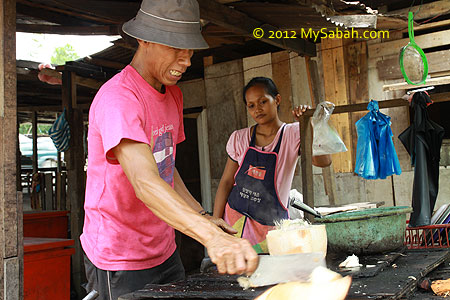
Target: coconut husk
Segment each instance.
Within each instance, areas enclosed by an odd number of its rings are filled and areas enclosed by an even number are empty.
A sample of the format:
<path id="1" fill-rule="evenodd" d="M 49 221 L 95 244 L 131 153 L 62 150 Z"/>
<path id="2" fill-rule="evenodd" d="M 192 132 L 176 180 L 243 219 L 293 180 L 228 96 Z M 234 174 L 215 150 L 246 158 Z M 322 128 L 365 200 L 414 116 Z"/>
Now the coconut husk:
<path id="1" fill-rule="evenodd" d="M 450 296 L 450 279 L 446 279 L 448 280 L 441 280 L 433 281 L 431 287 L 431 288 L 435 294 L 441 296 L 446 297 Z"/>

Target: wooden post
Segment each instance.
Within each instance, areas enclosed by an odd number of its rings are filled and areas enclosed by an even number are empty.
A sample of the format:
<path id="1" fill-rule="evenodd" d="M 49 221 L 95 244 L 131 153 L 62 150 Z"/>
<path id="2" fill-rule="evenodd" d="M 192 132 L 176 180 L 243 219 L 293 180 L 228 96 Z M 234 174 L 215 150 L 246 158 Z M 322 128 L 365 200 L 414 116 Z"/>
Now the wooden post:
<path id="1" fill-rule="evenodd" d="M 62 210 L 61 205 L 61 201 L 62 185 L 61 176 L 61 172 L 57 171 L 55 173 L 55 206 L 56 210 Z"/>
<path id="2" fill-rule="evenodd" d="M 18 140 L 19 136 L 17 134 L 16 149 L 16 158 L 17 156 L 16 163 L 16 171 L 17 169 L 16 178 L 16 190 L 21 192 L 23 189 L 22 185 L 21 170 L 21 161 L 20 148 Z M 17 119 L 16 127 L 16 131 L 19 132 L 19 122 Z"/>
<path id="3" fill-rule="evenodd" d="M 17 83 L 16 72 L 16 41 L 15 37 L 16 15 L 16 0 L 0 0 L 0 116 L 0 209 L 1 213 L 0 224 L 0 243 L 1 247 L 0 264 L 0 299 L 9 300 L 19 300 L 21 295 L 21 287 L 23 287 L 23 273 L 21 272 L 23 261 L 20 250 L 23 246 L 22 239 L 18 237 L 24 234 L 20 222 L 23 203 L 19 203 L 20 195 L 16 190 L 17 135 L 17 96 L 16 87 Z"/>
<path id="4" fill-rule="evenodd" d="M 57 151 L 57 169 L 55 173 L 55 186 L 56 184 L 55 190 L 55 194 L 56 210 L 64 210 L 61 203 L 62 191 L 63 187 L 61 178 L 62 174 L 62 159 L 61 152 Z M 64 183 L 64 187 L 65 189 L 65 185 Z"/>
<path id="5" fill-rule="evenodd" d="M 61 175 L 61 196 L 60 200 L 61 210 L 70 210 L 70 206 L 67 206 L 66 202 L 66 198 L 67 178 L 67 174 L 66 172 L 62 172 Z"/>
<path id="6" fill-rule="evenodd" d="M 288 123 L 292 123 L 294 120 L 292 110 L 294 106 L 293 102 L 293 98 L 292 83 L 290 69 L 290 54 L 286 51 L 282 51 L 280 52 L 272 53 L 271 57 L 272 63 L 272 80 L 276 83 L 279 92 L 282 97 L 281 102 L 279 106 L 279 110 L 278 114 L 281 121 Z"/>
<path id="7" fill-rule="evenodd" d="M 331 205 L 336 205 L 336 194 L 337 196 L 336 190 L 335 173 L 332 165 L 329 166 L 322 169 L 322 174 L 324 182 L 325 190 L 327 196 L 328 196 L 330 206 Z"/>
<path id="8" fill-rule="evenodd" d="M 23 194 L 21 191 L 16 193 L 17 197 L 17 201 L 18 205 L 17 204 L 18 223 L 17 221 L 18 227 L 18 247 L 19 269 L 19 280 L 18 284 L 19 288 L 19 298 L 17 299 L 23 299 L 24 297 L 24 283 L 23 279 L 24 269 L 23 259 L 24 255 L 23 238 Z"/>
<path id="9" fill-rule="evenodd" d="M 72 257 L 72 276 L 74 288 L 77 293 L 78 298 L 82 298 L 85 292 L 81 285 L 85 280 L 83 253 L 79 238 L 82 232 L 84 217 L 84 198 L 85 194 L 84 165 L 85 160 L 84 156 L 83 137 L 84 126 L 83 125 L 83 111 L 79 108 L 73 108 L 72 106 L 76 101 L 76 85 L 72 84 L 75 79 L 75 74 L 68 71 L 63 71 L 62 82 L 62 105 L 66 108 L 67 118 L 70 128 L 71 133 L 70 146 L 69 150 L 65 152 L 65 159 L 67 166 L 67 183 L 68 195 L 67 200 L 70 204 L 71 237 L 75 242 L 75 253 Z"/>
<path id="10" fill-rule="evenodd" d="M 197 125 L 198 145 L 199 153 L 200 175 L 201 184 L 202 206 L 206 211 L 213 211 L 213 196 L 211 192 L 211 181 L 210 160 L 208 140 L 208 130 L 207 113 L 204 108 L 197 118 Z"/>
<path id="11" fill-rule="evenodd" d="M 44 173 L 38 173 L 39 178 L 40 186 L 38 205 L 38 209 L 46 210 L 45 203 L 45 178 Z"/>
<path id="12" fill-rule="evenodd" d="M 50 173 L 45 173 L 44 175 L 45 181 L 45 185 L 40 187 L 43 188 L 45 187 L 45 204 L 46 210 L 52 210 L 54 209 L 53 204 L 53 182 L 52 174 Z"/>
<path id="13" fill-rule="evenodd" d="M 309 116 L 302 116 L 299 123 L 300 125 L 300 140 L 302 141 L 300 146 L 301 150 L 301 161 L 302 183 L 303 202 L 312 208 L 314 208 L 314 186 L 312 164 L 312 146 L 311 148 L 312 140 L 311 142 L 312 134 L 311 125 Z M 308 220 L 312 222 L 314 221 L 314 217 L 309 214 L 305 214 L 305 216 Z"/>
<path id="14" fill-rule="evenodd" d="M 305 57 L 306 66 L 308 81 L 312 102 L 316 107 L 324 98 L 324 89 L 319 76 L 318 72 L 318 68 L 316 62 L 311 60 L 309 57 Z M 331 205 L 336 205 L 336 187 L 334 170 L 332 165 L 325 168 L 322 168 L 322 175 L 324 183 L 325 191 L 328 197 L 329 203 Z"/>
<path id="15" fill-rule="evenodd" d="M 369 100 L 368 75 L 367 47 L 366 42 L 357 42 L 355 43 L 344 46 L 344 52 L 347 59 L 349 93 L 348 94 L 350 104 L 365 103 L 367 104 Z M 351 119 L 350 125 L 351 143 L 346 147 L 351 147 L 353 155 L 355 156 L 357 144 L 357 135 L 355 123 L 367 113 L 364 112 L 354 112 L 349 114 Z M 355 168 L 356 159 L 352 159 L 352 172 Z"/>
<path id="16" fill-rule="evenodd" d="M 38 158 L 37 151 L 38 153 L 37 142 L 37 113 L 38 112 L 34 111 L 31 113 L 32 117 L 32 139 L 33 149 L 32 160 L 33 174 L 37 172 L 38 172 Z"/>
<path id="17" fill-rule="evenodd" d="M 203 65 L 205 69 L 208 66 L 212 65 L 214 62 L 213 56 L 207 56 L 203 58 Z"/>

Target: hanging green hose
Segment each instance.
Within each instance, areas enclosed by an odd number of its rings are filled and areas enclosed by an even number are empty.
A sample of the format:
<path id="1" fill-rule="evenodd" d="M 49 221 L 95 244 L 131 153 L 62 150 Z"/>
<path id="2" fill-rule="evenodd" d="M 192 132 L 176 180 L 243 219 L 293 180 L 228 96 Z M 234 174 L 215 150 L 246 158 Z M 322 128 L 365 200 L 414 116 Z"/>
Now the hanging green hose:
<path id="1" fill-rule="evenodd" d="M 425 54 L 421 48 L 415 43 L 414 39 L 413 20 L 414 20 L 413 13 L 410 11 L 408 15 L 408 28 L 409 40 L 410 40 L 408 44 L 402 48 L 399 59 L 400 61 L 400 68 L 404 78 L 409 84 L 416 85 L 420 85 L 425 83 L 428 75 L 428 63 Z M 421 81 L 417 83 L 412 82 L 408 77 L 404 69 L 403 58 L 404 58 L 404 54 L 406 50 L 409 46 L 413 48 L 420 54 L 422 61 L 424 69 L 423 68 L 423 73 Z"/>

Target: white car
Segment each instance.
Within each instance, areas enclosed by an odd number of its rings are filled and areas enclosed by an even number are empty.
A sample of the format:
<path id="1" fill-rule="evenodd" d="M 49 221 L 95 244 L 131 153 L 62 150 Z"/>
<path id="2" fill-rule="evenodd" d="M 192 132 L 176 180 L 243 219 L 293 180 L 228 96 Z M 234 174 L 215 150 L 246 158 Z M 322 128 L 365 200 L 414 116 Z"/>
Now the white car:
<path id="1" fill-rule="evenodd" d="M 58 152 L 52 141 L 50 137 L 38 137 L 37 145 L 38 153 L 38 168 L 57 167 L 57 154 Z M 23 134 L 19 134 L 20 151 L 22 156 L 21 163 L 23 167 L 27 168 L 31 168 L 32 166 L 33 144 L 32 139 Z"/>

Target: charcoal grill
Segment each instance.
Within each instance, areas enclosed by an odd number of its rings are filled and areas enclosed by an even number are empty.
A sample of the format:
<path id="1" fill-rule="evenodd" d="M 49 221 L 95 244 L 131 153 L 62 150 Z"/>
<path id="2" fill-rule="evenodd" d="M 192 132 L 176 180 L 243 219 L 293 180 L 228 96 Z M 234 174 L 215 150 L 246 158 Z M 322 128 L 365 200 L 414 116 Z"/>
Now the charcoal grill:
<path id="1" fill-rule="evenodd" d="M 270 287 L 251 288 L 246 290 L 242 289 L 237 282 L 237 275 L 222 275 L 215 273 L 205 273 L 201 274 L 195 274 L 190 276 L 184 281 L 164 285 L 150 284 L 146 285 L 144 289 L 120 297 L 119 300 L 132 300 L 155 299 L 181 299 L 185 300 L 208 299 L 235 299 L 250 300 L 254 299 Z"/>

